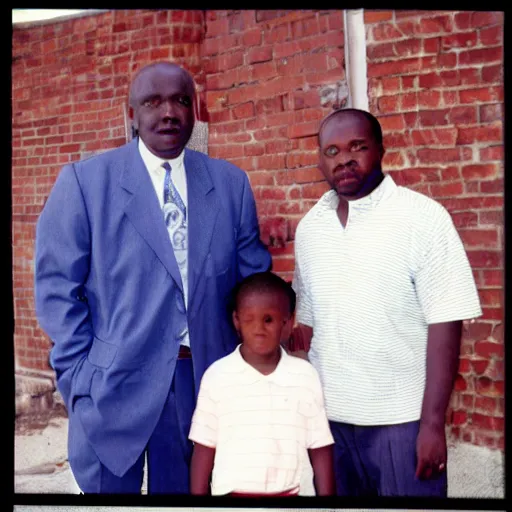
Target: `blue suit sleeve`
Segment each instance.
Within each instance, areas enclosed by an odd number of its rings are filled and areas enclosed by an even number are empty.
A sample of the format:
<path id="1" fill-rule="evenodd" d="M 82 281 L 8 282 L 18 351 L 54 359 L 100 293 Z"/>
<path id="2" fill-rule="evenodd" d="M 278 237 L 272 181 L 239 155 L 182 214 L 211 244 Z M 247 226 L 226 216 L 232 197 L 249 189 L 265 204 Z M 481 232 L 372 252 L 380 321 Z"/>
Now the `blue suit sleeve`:
<path id="1" fill-rule="evenodd" d="M 242 203 L 240 225 L 237 241 L 238 261 L 238 266 L 239 274 L 242 279 L 253 273 L 270 270 L 272 265 L 271 257 L 266 247 L 261 241 L 256 206 L 253 193 L 247 175 L 244 175 L 244 179 L 242 193 Z"/>
<path id="2" fill-rule="evenodd" d="M 69 165 L 62 169 L 48 198 L 36 225 L 35 250 L 35 305 L 37 318 L 40 325 L 50 338 L 53 344 L 50 356 L 50 364 L 56 372 L 58 386 L 69 411 L 73 375 L 78 371 L 93 340 L 91 320 L 84 287 L 89 272 L 91 240 L 89 224 L 85 204 L 74 167 Z"/>

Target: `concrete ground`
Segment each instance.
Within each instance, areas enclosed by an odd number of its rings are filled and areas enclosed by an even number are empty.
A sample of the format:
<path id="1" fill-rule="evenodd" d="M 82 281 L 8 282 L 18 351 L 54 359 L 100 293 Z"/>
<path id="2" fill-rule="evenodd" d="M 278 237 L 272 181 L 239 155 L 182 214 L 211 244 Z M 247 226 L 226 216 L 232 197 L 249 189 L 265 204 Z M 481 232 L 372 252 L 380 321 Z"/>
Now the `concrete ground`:
<path id="1" fill-rule="evenodd" d="M 15 439 L 15 493 L 33 493 L 78 494 L 80 491 L 74 479 L 67 460 L 67 418 L 57 417 L 51 420 L 47 427 L 42 430 L 16 434 Z M 467 444 L 449 445 L 448 470 L 449 497 L 464 498 L 504 498 L 504 476 L 503 453 Z M 311 468 L 307 468 L 302 479 L 302 495 L 314 495 Z M 64 507 L 18 506 L 15 510 L 26 512 L 64 511 Z M 87 512 L 92 512 L 95 508 L 87 507 Z M 114 512 L 115 508 L 108 507 L 108 512 Z M 142 512 L 146 509 L 136 508 Z M 98 507 L 98 511 L 104 508 Z"/>

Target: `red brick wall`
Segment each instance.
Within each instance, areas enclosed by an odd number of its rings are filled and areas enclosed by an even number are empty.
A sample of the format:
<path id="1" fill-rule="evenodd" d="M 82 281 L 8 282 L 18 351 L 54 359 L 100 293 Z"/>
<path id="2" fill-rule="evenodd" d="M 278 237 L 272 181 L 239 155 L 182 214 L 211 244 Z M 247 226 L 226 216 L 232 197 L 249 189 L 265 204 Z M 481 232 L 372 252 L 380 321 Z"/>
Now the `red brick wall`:
<path id="1" fill-rule="evenodd" d="M 386 167 L 398 182 L 430 196 L 442 203 L 450 212 L 468 253 L 481 299 L 483 315 L 476 323 L 465 325 L 459 374 L 448 413 L 452 434 L 457 438 L 481 445 L 503 448 L 504 415 L 503 264 L 503 111 L 503 13 L 479 12 L 384 11 L 367 13 L 367 46 L 370 110 L 379 117 L 385 133 Z"/>
<path id="2" fill-rule="evenodd" d="M 274 256 L 274 271 L 291 280 L 294 265 L 293 256 L 293 240 L 296 224 L 328 187 L 317 167 L 316 134 L 318 122 L 332 107 L 332 100 L 321 103 L 321 94 L 327 92 L 327 88 L 344 79 L 344 43 L 342 11 L 211 11 L 207 12 L 207 29 L 203 49 L 203 60 L 206 73 L 207 104 L 210 122 L 209 152 L 213 156 L 228 159 L 248 172 L 258 205 L 260 221 L 264 234 L 273 222 L 277 232 L 287 240 L 286 246 L 271 249 Z"/>
<path id="3" fill-rule="evenodd" d="M 124 111 L 131 74 L 142 66 L 153 61 L 171 59 L 186 66 L 193 73 L 200 91 L 205 83 L 200 61 L 200 46 L 205 32 L 203 11 L 153 11 L 117 10 L 87 17 L 13 30 L 12 101 L 12 149 L 13 271 L 15 323 L 15 349 L 16 369 L 48 370 L 49 342 L 35 320 L 33 297 L 33 244 L 37 217 L 61 167 L 90 153 L 116 147 L 126 142 Z"/>
<path id="4" fill-rule="evenodd" d="M 209 120 L 209 155 L 227 159 L 247 171 L 255 192 L 263 235 L 280 234 L 287 240 L 283 247 L 273 247 L 274 267 L 284 278 L 291 278 L 293 270 L 293 242 L 296 224 L 327 188 L 317 167 L 316 131 L 320 119 L 344 98 L 343 11 L 207 11 L 204 22 L 200 12 L 183 14 L 176 11 L 121 11 L 14 32 L 13 102 L 13 197 L 14 267 L 17 366 L 46 369 L 48 345 L 34 318 L 32 292 L 32 247 L 35 220 L 62 164 L 77 158 L 85 151 L 116 146 L 124 141 L 122 105 L 126 97 L 130 70 L 152 60 L 179 58 L 194 73 L 205 102 L 202 115 Z M 502 44 L 503 17 L 495 12 L 366 11 L 370 111 L 379 116 L 384 129 L 387 151 L 385 165 L 396 181 L 441 201 L 450 211 L 468 252 L 485 312 L 479 321 L 465 326 L 459 374 L 448 414 L 453 436 L 467 442 L 503 449 L 503 222 L 503 142 L 501 121 L 503 109 Z"/>

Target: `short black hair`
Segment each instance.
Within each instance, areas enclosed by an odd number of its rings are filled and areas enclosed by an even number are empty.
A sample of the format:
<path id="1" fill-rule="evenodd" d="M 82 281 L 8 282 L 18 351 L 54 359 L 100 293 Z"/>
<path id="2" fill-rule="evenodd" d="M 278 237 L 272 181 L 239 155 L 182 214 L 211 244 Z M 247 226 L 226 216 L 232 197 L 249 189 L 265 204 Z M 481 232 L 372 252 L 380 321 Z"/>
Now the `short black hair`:
<path id="1" fill-rule="evenodd" d="M 288 299 L 289 310 L 290 316 L 294 313 L 296 305 L 296 295 L 290 283 L 286 281 L 276 274 L 270 271 L 255 273 L 245 278 L 236 285 L 231 293 L 230 308 L 232 312 L 237 310 L 238 305 L 240 301 L 240 297 L 249 292 L 262 292 L 281 293 Z"/>
<path id="2" fill-rule="evenodd" d="M 320 146 L 320 138 L 321 132 L 326 123 L 335 117 L 344 113 L 350 113 L 362 115 L 364 117 L 369 121 L 374 139 L 379 145 L 383 146 L 383 136 L 382 129 L 380 123 L 377 118 L 370 113 L 364 110 L 353 108 L 342 108 L 334 111 L 327 115 L 322 121 L 319 128 L 318 133 L 318 143 Z"/>
<path id="3" fill-rule="evenodd" d="M 129 95 L 128 102 L 131 107 L 136 107 L 136 89 L 137 83 L 141 77 L 149 71 L 160 68 L 171 68 L 181 70 L 193 91 L 195 91 L 195 84 L 194 79 L 189 71 L 182 66 L 174 62 L 168 61 L 158 61 L 146 65 L 139 69 L 132 78 L 129 90 Z"/>

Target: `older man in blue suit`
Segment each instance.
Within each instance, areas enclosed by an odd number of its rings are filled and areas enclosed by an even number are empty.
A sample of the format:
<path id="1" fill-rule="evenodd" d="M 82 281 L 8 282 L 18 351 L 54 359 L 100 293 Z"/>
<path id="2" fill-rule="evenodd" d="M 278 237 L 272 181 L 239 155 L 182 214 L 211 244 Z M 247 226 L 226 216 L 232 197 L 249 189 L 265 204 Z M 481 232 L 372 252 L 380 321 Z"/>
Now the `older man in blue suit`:
<path id="1" fill-rule="evenodd" d="M 253 194 L 246 174 L 234 165 L 185 148 L 194 126 L 194 83 L 189 73 L 173 63 L 155 63 L 141 69 L 130 85 L 130 114 L 139 136 L 124 146 L 62 168 L 38 221 L 36 235 L 35 278 L 36 310 L 39 322 L 54 343 L 49 358 L 69 415 L 68 458 L 78 485 L 84 493 L 141 493 L 144 463 L 147 458 L 149 494 L 188 493 L 191 449 L 188 432 L 201 377 L 209 364 L 231 352 L 238 342 L 228 313 L 228 295 L 236 283 L 247 275 L 271 268 L 271 258 L 260 237 Z"/>

